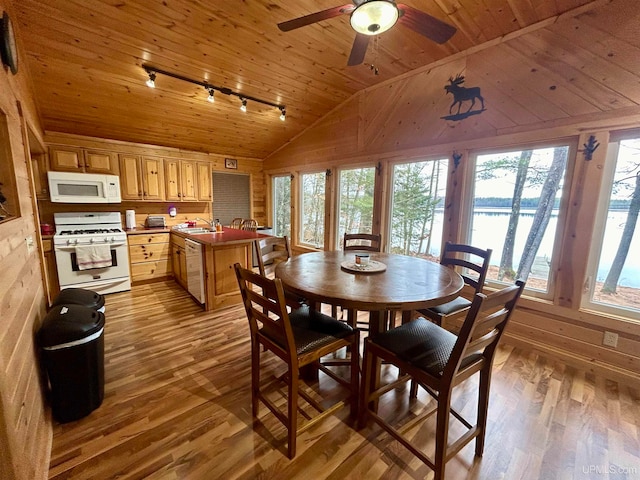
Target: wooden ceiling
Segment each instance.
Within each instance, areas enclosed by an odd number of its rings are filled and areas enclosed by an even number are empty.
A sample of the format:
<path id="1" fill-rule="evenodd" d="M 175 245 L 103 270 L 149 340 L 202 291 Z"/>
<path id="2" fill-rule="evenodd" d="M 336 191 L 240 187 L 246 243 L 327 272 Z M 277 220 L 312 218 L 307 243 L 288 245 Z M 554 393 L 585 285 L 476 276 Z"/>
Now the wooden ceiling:
<path id="1" fill-rule="evenodd" d="M 14 0 L 16 30 L 21 41 L 21 53 L 33 82 L 35 99 L 45 130 L 262 159 L 279 149 L 356 92 L 572 10 L 592 4 L 601 4 L 603 0 L 405 0 L 410 5 L 454 25 L 458 30 L 450 41 L 440 46 L 399 24 L 370 43 L 363 66 L 346 67 L 354 36 L 346 15 L 285 33 L 277 29 L 277 23 L 341 4 L 340 0 L 254 0 L 250 1 L 208 0 Z M 247 113 L 239 111 L 239 98 L 217 94 L 215 104 L 208 103 L 204 88 L 158 74 L 155 90 L 145 86 L 145 64 L 288 107 L 286 122 L 281 122 L 277 109 L 249 101 Z M 375 76 L 372 64 L 379 70 Z"/>

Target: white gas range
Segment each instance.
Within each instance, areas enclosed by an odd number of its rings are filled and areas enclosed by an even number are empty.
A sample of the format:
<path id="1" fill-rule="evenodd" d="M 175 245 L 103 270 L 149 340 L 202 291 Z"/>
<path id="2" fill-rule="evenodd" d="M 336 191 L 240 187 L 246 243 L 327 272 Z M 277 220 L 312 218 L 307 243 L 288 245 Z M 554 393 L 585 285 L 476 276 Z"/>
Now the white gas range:
<path id="1" fill-rule="evenodd" d="M 127 237 L 122 228 L 120 212 L 89 212 L 87 213 L 54 213 L 55 229 L 53 241 L 59 280 L 61 289 L 68 288 L 85 288 L 103 294 L 131 290 Z"/>

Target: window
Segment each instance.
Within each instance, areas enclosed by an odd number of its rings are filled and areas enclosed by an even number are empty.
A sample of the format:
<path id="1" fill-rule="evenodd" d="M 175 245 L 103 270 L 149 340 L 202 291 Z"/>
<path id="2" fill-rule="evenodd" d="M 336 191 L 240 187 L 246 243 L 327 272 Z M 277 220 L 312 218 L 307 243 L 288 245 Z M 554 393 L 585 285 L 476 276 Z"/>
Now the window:
<path id="1" fill-rule="evenodd" d="M 591 273 L 588 284 L 588 294 L 583 296 L 583 303 L 592 308 L 599 310 L 640 318 L 640 307 L 637 299 L 640 292 L 640 234 L 637 230 L 640 207 L 640 137 L 609 143 L 602 196 L 603 200 L 598 210 L 592 250 L 593 254 L 589 264 Z"/>
<path id="2" fill-rule="evenodd" d="M 392 175 L 392 190 L 389 243 L 391 253 L 428 257 L 437 260 L 441 244 L 444 206 L 448 161 L 445 159 L 439 160 L 408 163 L 394 165 Z"/>
<path id="3" fill-rule="evenodd" d="M 557 234 L 558 216 L 569 150 L 568 145 L 544 148 L 476 155 L 473 183 L 474 188 L 470 222 L 469 241 L 473 246 L 493 249 L 487 281 L 510 283 L 519 278 L 527 279 L 527 289 L 548 293 L 550 289 L 551 275 Z"/>
<path id="4" fill-rule="evenodd" d="M 375 167 L 369 167 L 344 170 L 339 171 L 339 195 L 337 243 L 341 248 L 345 233 L 372 233 L 375 174 Z"/>
<path id="5" fill-rule="evenodd" d="M 273 234 L 276 236 L 290 236 L 291 228 L 291 179 L 289 175 L 284 176 L 276 176 L 272 178 L 272 186 Z"/>
<path id="6" fill-rule="evenodd" d="M 299 240 L 301 244 L 309 245 L 318 248 L 324 248 L 325 193 L 326 175 L 324 172 L 301 174 L 301 211 Z"/>

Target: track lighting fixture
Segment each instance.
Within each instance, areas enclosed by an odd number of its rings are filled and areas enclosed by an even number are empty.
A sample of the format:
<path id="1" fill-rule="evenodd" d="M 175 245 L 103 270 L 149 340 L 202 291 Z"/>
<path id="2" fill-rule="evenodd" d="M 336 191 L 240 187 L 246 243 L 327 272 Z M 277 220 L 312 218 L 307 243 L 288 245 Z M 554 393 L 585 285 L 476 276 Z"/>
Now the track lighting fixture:
<path id="1" fill-rule="evenodd" d="M 146 82 L 146 85 L 150 88 L 155 88 L 155 83 L 156 73 L 152 71 L 148 70 L 147 71 L 148 77 L 149 77 Z"/>
<path id="2" fill-rule="evenodd" d="M 155 88 L 155 83 L 156 75 L 159 74 L 190 83 L 201 86 L 208 92 L 207 100 L 212 103 L 215 101 L 214 96 L 215 90 L 225 95 L 236 96 L 241 100 L 241 105 L 240 109 L 245 113 L 247 110 L 247 101 L 249 100 L 273 107 L 280 110 L 280 119 L 285 120 L 286 114 L 286 110 L 285 106 L 236 92 L 226 87 L 222 87 L 210 84 L 208 82 L 195 80 L 189 78 L 178 74 L 166 71 L 147 65 L 141 65 L 150 78 L 145 83 L 151 88 Z"/>

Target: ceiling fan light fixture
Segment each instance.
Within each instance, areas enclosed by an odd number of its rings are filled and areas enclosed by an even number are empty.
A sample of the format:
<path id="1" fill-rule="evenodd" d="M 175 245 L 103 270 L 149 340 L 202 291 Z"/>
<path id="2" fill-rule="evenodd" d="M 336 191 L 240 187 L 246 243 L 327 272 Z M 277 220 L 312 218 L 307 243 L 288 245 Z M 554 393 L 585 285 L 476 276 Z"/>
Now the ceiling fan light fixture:
<path id="1" fill-rule="evenodd" d="M 395 25 L 399 17 L 399 12 L 395 4 L 388 0 L 372 0 L 361 4 L 351 14 L 350 22 L 353 29 L 360 34 L 369 35 L 377 35 L 386 31 Z"/>

